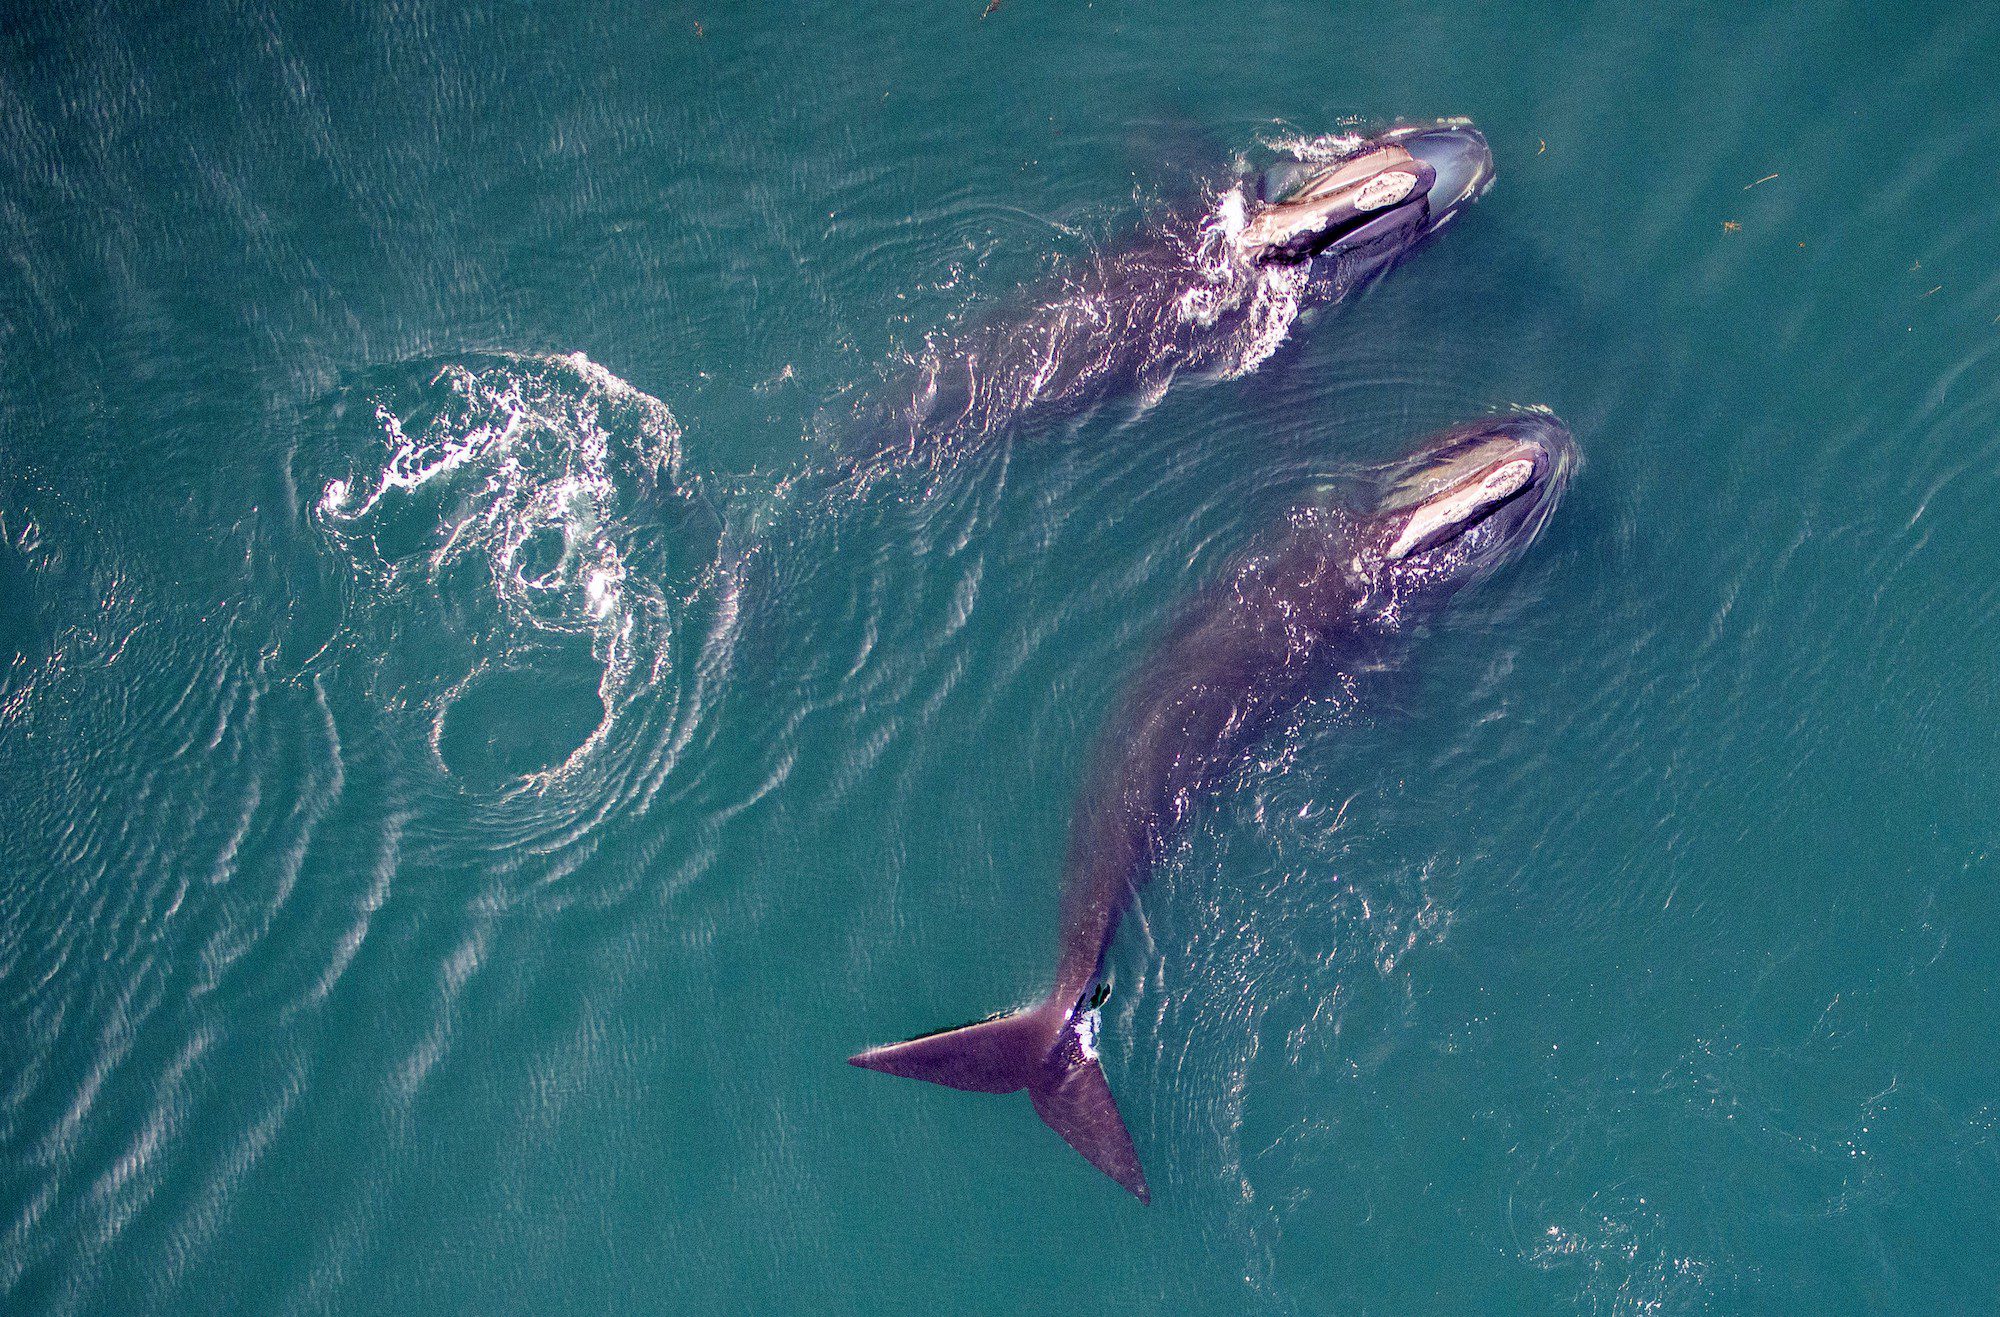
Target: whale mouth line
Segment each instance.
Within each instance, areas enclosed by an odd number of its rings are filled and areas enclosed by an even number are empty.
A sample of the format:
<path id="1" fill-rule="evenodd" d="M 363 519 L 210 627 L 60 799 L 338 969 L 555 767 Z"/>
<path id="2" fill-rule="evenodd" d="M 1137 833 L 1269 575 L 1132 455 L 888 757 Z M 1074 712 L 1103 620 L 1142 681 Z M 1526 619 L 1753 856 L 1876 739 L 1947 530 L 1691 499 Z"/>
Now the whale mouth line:
<path id="1" fill-rule="evenodd" d="M 1360 144 L 1359 149 L 1328 163 L 1305 163 L 1268 170 L 1259 178 L 1256 194 L 1264 206 L 1241 231 L 1239 242 L 1250 260 L 1267 264 L 1298 263 L 1323 254 L 1386 250 L 1391 260 L 1446 224 L 1490 188 L 1494 175 L 1492 153 L 1483 135 L 1466 120 L 1443 120 L 1395 127 Z"/>
<path id="2" fill-rule="evenodd" d="M 1383 557 L 1390 562 L 1405 561 L 1458 540 L 1501 507 L 1530 490 L 1535 484 L 1536 462 L 1533 456 L 1521 455 L 1503 460 L 1417 506 Z"/>
<path id="3" fill-rule="evenodd" d="M 1386 145 L 1360 154 L 1312 175 L 1276 198 L 1245 227 L 1239 241 L 1252 258 L 1261 261 L 1296 261 L 1384 236 L 1424 217 L 1436 177 L 1435 169 L 1399 145 Z"/>

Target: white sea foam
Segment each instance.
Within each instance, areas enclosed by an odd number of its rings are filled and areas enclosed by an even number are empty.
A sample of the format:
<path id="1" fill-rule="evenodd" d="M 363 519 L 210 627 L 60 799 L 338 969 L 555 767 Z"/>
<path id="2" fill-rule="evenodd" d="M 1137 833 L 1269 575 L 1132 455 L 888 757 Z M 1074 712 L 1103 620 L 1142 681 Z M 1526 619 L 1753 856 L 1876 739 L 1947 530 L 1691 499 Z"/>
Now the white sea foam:
<path id="1" fill-rule="evenodd" d="M 1297 319 L 1310 278 L 1310 269 L 1303 263 L 1261 267 L 1251 296 L 1247 331 L 1242 337 L 1233 361 L 1224 367 L 1224 375 L 1239 376 L 1254 371 L 1284 342 Z"/>
<path id="2" fill-rule="evenodd" d="M 420 420 L 407 420 L 388 399 L 377 403 L 374 414 L 388 453 L 372 473 L 328 480 L 317 507 L 322 519 L 345 540 L 367 540 L 381 555 L 378 574 L 390 584 L 416 573 L 433 581 L 471 556 L 487 562 L 497 593 L 509 613 L 540 629 L 615 633 L 626 611 L 628 568 L 622 543 L 620 475 L 657 475 L 674 462 L 680 431 L 667 409 L 580 354 L 558 358 L 507 358 L 482 366 L 448 365 L 431 382 L 443 399 Z M 435 515 L 434 530 L 407 522 Z"/>
<path id="3" fill-rule="evenodd" d="M 1283 344 L 1297 320 L 1311 277 L 1307 263 L 1268 263 L 1251 261 L 1239 242 L 1247 222 L 1249 202 L 1241 184 L 1221 193 L 1199 232 L 1194 260 L 1200 279 L 1182 295 L 1180 310 L 1183 321 L 1212 326 L 1225 312 L 1242 311 L 1244 324 L 1231 335 L 1227 352 L 1213 367 L 1220 376 L 1230 379 L 1253 372 Z"/>
<path id="4" fill-rule="evenodd" d="M 581 641 L 604 671 L 598 689 L 610 720 L 627 676 L 646 653 L 662 664 L 670 592 L 661 576 L 677 564 L 657 562 L 662 521 L 690 500 L 678 481 L 679 426 L 665 406 L 580 354 L 559 357 L 499 356 L 446 365 L 420 387 L 388 390 L 374 401 L 372 417 L 381 447 L 355 469 L 326 481 L 316 506 L 317 520 L 348 552 L 367 590 L 365 608 L 406 613 L 395 627 L 439 628 L 441 669 L 420 675 L 421 684 L 441 683 L 433 712 L 432 747 L 439 748 L 446 711 L 487 672 L 544 662 L 534 656 Z"/>
<path id="5" fill-rule="evenodd" d="M 1198 279 L 1181 296 L 1179 308 L 1183 322 L 1205 326 L 1213 325 L 1224 312 L 1240 304 L 1256 276 L 1250 261 L 1237 242 L 1247 219 L 1247 200 L 1240 185 L 1222 192 L 1198 231 L 1192 256 Z"/>
<path id="6" fill-rule="evenodd" d="M 1354 156 L 1367 146 L 1370 137 L 1357 133 L 1337 133 L 1317 135 L 1289 135 L 1269 140 L 1264 143 L 1271 150 L 1298 160 L 1313 163 L 1332 163 Z"/>

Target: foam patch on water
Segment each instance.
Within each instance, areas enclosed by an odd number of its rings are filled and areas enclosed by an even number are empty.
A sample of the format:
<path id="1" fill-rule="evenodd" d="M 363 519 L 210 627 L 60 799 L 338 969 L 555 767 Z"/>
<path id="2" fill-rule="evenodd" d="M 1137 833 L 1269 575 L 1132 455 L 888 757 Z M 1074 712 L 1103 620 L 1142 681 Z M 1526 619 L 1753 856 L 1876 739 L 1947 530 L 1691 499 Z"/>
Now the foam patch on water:
<path id="1" fill-rule="evenodd" d="M 1686 1255 L 1672 1245 L 1672 1233 L 1642 1196 L 1608 1191 L 1591 1197 L 1592 1208 L 1576 1212 L 1570 1223 L 1551 1223 L 1524 1248 L 1526 1261 L 1539 1270 L 1571 1277 L 1580 1306 L 1599 1311 L 1650 1313 L 1689 1305 L 1714 1281 L 1716 1268 L 1704 1257 Z"/>
<path id="2" fill-rule="evenodd" d="M 1282 345 L 1296 322 L 1311 282 L 1310 263 L 1258 263 L 1250 259 L 1239 240 L 1248 220 L 1249 200 L 1241 184 L 1221 192 L 1199 229 L 1193 258 L 1198 280 L 1182 295 L 1179 309 L 1183 321 L 1210 327 L 1227 313 L 1241 313 L 1244 323 L 1230 334 L 1222 357 L 1212 365 L 1217 375 L 1230 379 L 1253 372 Z"/>
<path id="3" fill-rule="evenodd" d="M 477 555 L 488 560 L 504 603 L 534 626 L 557 630 L 624 629 L 632 623 L 623 593 L 628 572 L 615 530 L 620 493 L 612 477 L 612 431 L 621 431 L 619 460 L 637 463 L 632 474 L 657 478 L 672 471 L 681 431 L 666 408 L 580 354 L 479 370 L 448 364 L 432 382 L 446 398 L 411 431 L 386 401 L 375 404 L 375 418 L 390 451 L 377 472 L 361 479 L 337 478 L 327 484 L 317 507 L 324 521 L 350 538 L 367 535 L 421 494 L 462 482 L 427 551 L 416 557 L 385 555 L 381 565 L 391 580 L 416 572 L 434 577 L 458 559 Z"/>
<path id="4" fill-rule="evenodd" d="M 401 673 L 399 685 L 433 686 L 431 746 L 447 769 L 475 768 L 480 778 L 551 772 L 603 735 L 634 672 L 656 677 L 673 606 L 685 593 L 684 564 L 662 556 L 662 533 L 697 500 L 679 471 L 681 429 L 666 406 L 579 353 L 560 357 L 491 357 L 443 365 L 420 386 L 383 389 L 369 401 L 376 446 L 349 472 L 325 480 L 315 519 L 348 553 L 363 583 L 363 614 L 391 613 L 356 643 L 401 646 L 434 656 L 420 683 Z M 643 571 L 634 569 L 637 555 L 651 555 Z M 595 685 L 593 701 L 579 687 Z"/>
<path id="5" fill-rule="evenodd" d="M 1372 139 L 1362 133 L 1333 133 L 1316 135 L 1299 134 L 1282 136 L 1264 141 L 1263 145 L 1273 152 L 1302 162 L 1318 164 L 1331 164 L 1353 157 L 1362 151 Z"/>

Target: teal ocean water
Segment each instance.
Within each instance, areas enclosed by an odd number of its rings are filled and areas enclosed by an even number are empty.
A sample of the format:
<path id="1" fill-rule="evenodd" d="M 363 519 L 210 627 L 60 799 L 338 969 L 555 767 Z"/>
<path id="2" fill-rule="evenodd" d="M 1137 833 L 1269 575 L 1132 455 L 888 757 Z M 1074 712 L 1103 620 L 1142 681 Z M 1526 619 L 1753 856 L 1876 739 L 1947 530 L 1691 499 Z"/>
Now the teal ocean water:
<path id="1" fill-rule="evenodd" d="M 2000 123 L 2000 12 L 1989 6 L 1087 4 L 499 5 L 238 3 L 8 7 L 0 36 L 0 1298 L 6 1312 L 1991 1312 L 2000 1302 Z M 1155 1192 L 1144 1208 L 1062 1146 L 1020 1098 L 959 1094 L 846 1067 L 850 1052 L 1030 1000 L 1049 974 L 1065 830 L 1099 724 L 1174 611 L 1312 491 L 1368 472 L 1431 429 L 1511 403 L 1564 415 L 1587 460 L 1534 551 L 1454 603 L 1348 713 L 1297 717 L 1201 813 L 1115 944 L 1101 1054 Z M 843 494 L 828 477 L 843 422 L 918 355 L 1159 216 L 1211 208 L 1255 161 L 1364 124 L 1470 115 L 1494 145 L 1493 193 L 1365 297 L 1289 320 L 1242 370 L 1015 426 L 945 462 Z"/>

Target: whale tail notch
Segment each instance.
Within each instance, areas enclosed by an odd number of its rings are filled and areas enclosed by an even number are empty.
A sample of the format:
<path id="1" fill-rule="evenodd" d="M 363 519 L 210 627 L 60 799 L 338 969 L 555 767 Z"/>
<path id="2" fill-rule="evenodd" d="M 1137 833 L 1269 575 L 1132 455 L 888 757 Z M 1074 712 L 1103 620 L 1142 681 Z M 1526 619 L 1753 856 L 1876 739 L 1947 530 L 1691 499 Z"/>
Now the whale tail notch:
<path id="1" fill-rule="evenodd" d="M 1045 1005 L 865 1051 L 848 1059 L 851 1065 L 967 1091 L 1003 1093 L 1026 1089 L 1037 1115 L 1087 1160 L 1145 1203 L 1151 1199 L 1143 1171 L 1095 1051 L 1096 1012 L 1057 1013 Z"/>

